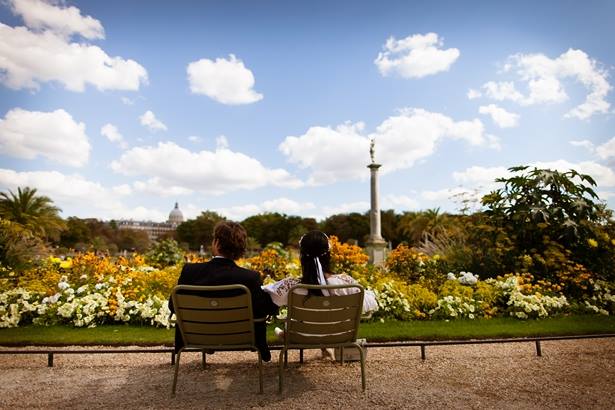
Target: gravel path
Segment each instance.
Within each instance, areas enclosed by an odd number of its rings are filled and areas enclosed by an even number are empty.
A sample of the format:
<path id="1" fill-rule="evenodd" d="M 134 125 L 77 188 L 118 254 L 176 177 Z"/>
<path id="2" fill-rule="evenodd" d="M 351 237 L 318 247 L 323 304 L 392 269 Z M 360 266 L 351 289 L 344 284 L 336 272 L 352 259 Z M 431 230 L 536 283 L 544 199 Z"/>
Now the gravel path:
<path id="1" fill-rule="evenodd" d="M 169 354 L 56 355 L 53 368 L 46 367 L 46 355 L 0 355 L 0 409 L 33 408 L 123 408 L 130 409 L 153 408 L 270 408 L 274 409 L 383 408 L 496 408 L 501 409 L 546 408 L 615 409 L 615 339 L 587 340 L 542 342 L 543 357 L 536 357 L 534 343 L 427 347 L 427 361 L 421 361 L 419 347 L 389 348 L 369 348 L 367 364 L 367 391 L 362 394 L 360 386 L 360 368 L 358 363 L 341 364 L 319 359 L 319 351 L 306 351 L 304 364 L 299 367 L 297 352 L 290 353 L 290 364 L 285 374 L 285 389 L 282 395 L 277 395 L 277 351 L 272 362 L 264 364 L 265 394 L 258 395 L 258 378 L 255 353 L 220 352 L 208 357 L 208 369 L 201 370 L 199 353 L 185 353 L 182 358 L 176 398 L 171 397 L 172 368 Z"/>

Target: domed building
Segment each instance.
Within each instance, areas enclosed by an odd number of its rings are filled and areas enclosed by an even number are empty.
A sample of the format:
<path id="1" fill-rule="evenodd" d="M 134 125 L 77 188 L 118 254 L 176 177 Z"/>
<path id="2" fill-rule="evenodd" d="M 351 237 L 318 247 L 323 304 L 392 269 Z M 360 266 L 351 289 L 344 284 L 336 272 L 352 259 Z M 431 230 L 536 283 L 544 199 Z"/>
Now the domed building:
<path id="1" fill-rule="evenodd" d="M 177 203 L 176 201 L 174 208 L 170 213 L 168 219 L 168 223 L 172 224 L 176 226 L 184 222 L 184 219 L 183 214 L 179 208 Z"/>
<path id="2" fill-rule="evenodd" d="M 184 222 L 184 218 L 183 214 L 179 208 L 177 201 L 174 207 L 169 214 L 168 220 L 165 222 L 139 221 L 129 220 L 121 220 L 117 221 L 118 229 L 122 230 L 127 229 L 141 231 L 145 231 L 150 239 L 150 240 L 155 241 L 160 237 L 165 237 L 176 230 L 177 226 Z"/>

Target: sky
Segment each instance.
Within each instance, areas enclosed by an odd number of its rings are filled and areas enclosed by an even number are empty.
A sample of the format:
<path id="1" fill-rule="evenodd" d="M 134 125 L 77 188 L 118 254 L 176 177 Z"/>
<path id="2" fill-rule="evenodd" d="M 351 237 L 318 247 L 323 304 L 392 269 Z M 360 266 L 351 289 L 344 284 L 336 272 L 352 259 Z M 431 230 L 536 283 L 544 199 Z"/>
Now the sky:
<path id="1" fill-rule="evenodd" d="M 476 210 L 479 196 L 497 187 L 495 178 L 508 176 L 507 167 L 525 165 L 585 173 L 597 180 L 597 193 L 612 209 L 615 202 L 615 111 L 613 95 L 615 2 L 609 1 L 318 1 L 76 1 L 0 0 L 0 191 L 29 186 L 50 197 L 66 217 L 165 221 L 176 201 L 187 219 L 209 209 L 237 221 L 258 213 L 273 212 L 323 219 L 335 213 L 364 212 L 369 209 L 370 140 L 375 140 L 375 161 L 381 165 L 379 177 L 380 207 L 398 212 L 436 208 L 457 213 L 464 198 Z"/>

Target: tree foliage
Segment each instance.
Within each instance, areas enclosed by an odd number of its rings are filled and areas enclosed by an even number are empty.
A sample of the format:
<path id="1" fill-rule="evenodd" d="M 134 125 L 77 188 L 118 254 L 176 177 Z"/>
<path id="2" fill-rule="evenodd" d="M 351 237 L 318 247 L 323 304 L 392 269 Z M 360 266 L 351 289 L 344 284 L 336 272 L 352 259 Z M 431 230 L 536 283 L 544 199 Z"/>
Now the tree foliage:
<path id="1" fill-rule="evenodd" d="M 225 219 L 225 218 L 215 212 L 209 211 L 204 211 L 194 219 L 187 220 L 178 226 L 176 232 L 177 238 L 180 243 L 186 243 L 191 250 L 199 250 L 202 245 L 206 250 L 210 248 L 213 237 L 213 228 L 218 222 Z"/>
<path id="2" fill-rule="evenodd" d="M 44 239 L 58 239 L 60 234 L 65 228 L 65 223 L 59 215 L 60 209 L 53 205 L 53 201 L 49 198 L 45 196 L 37 195 L 37 189 L 28 187 L 23 188 L 17 187 L 17 194 L 10 191 L 0 193 L 0 217 L 19 224 L 36 235 Z"/>

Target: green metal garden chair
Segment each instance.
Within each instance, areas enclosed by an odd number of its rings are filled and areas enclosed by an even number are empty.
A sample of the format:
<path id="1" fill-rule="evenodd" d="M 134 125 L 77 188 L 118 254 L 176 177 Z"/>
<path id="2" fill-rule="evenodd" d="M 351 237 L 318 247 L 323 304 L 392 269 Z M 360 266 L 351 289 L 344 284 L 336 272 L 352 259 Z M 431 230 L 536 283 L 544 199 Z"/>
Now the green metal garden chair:
<path id="1" fill-rule="evenodd" d="M 251 293 L 247 287 L 238 284 L 219 286 L 201 286 L 179 285 L 174 288 L 171 295 L 176 316 L 176 323 L 181 333 L 185 346 L 178 351 L 175 364 L 172 394 L 175 395 L 181 353 L 185 350 L 201 350 L 203 354 L 203 364 L 205 367 L 207 351 L 239 351 L 246 350 L 258 352 L 259 380 L 259 392 L 263 394 L 263 370 L 261 354 L 255 344 L 254 322 L 259 319 L 253 319 Z"/>
<path id="2" fill-rule="evenodd" d="M 360 355 L 362 388 L 364 392 L 366 387 L 365 370 L 365 353 L 362 346 L 356 340 L 361 316 L 364 293 L 364 288 L 359 285 L 309 285 L 301 284 L 292 288 L 289 293 L 288 308 L 285 329 L 284 344 L 279 355 L 279 392 L 282 393 L 285 362 L 284 358 L 289 349 L 309 349 L 340 348 L 342 365 L 344 362 L 343 347 L 356 347 Z M 330 294 L 333 289 L 356 288 L 357 292 L 352 294 L 339 296 Z M 327 289 L 330 296 L 309 296 L 305 293 L 310 289 Z M 304 288 L 303 294 L 296 292 Z"/>

